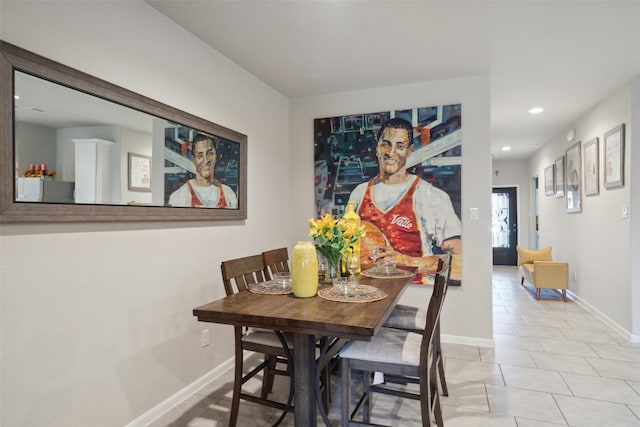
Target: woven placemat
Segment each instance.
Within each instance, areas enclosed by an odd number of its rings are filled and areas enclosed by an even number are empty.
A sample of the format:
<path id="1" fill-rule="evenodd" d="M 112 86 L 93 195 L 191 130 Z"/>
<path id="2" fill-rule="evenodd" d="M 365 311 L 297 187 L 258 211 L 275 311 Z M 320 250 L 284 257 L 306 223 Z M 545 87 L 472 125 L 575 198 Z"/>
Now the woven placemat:
<path id="1" fill-rule="evenodd" d="M 384 273 L 379 271 L 375 271 L 374 269 L 368 269 L 370 270 L 365 270 L 360 273 L 362 276 L 372 278 L 381 279 L 409 278 L 413 277 L 415 273 L 406 270 L 398 269 L 388 273 Z"/>
<path id="2" fill-rule="evenodd" d="M 381 300 L 387 297 L 387 294 L 383 291 L 375 287 L 366 285 L 359 284 L 351 294 L 346 295 L 333 286 L 326 287 L 318 291 L 318 295 L 322 298 L 332 301 L 341 302 L 351 302 L 360 303 L 371 302 Z"/>
<path id="3" fill-rule="evenodd" d="M 253 293 L 259 294 L 278 295 L 284 295 L 289 294 L 293 292 L 291 286 L 283 289 L 280 283 L 273 280 L 265 282 L 253 283 L 248 285 L 248 290 Z"/>

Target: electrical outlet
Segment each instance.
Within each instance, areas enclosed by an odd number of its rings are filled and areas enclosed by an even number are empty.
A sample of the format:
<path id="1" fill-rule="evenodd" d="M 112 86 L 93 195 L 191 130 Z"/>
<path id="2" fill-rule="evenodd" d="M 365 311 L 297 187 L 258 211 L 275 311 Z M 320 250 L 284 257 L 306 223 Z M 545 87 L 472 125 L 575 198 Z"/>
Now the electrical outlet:
<path id="1" fill-rule="evenodd" d="M 201 335 L 201 347 L 205 347 L 209 345 L 210 344 L 210 340 L 209 329 L 203 329 Z"/>

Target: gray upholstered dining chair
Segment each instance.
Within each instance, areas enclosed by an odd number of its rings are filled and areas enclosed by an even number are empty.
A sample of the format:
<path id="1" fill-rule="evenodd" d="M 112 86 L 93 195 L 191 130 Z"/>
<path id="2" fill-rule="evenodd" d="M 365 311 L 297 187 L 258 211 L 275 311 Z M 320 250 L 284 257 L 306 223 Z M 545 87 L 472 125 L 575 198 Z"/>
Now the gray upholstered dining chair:
<path id="1" fill-rule="evenodd" d="M 370 413 L 372 401 L 372 393 L 388 394 L 420 401 L 422 426 L 443 425 L 442 412 L 438 390 L 437 365 L 435 358 L 434 338 L 446 291 L 449 266 L 443 268 L 443 263 L 441 259 L 427 310 L 425 327 L 420 335 L 414 332 L 382 327 L 370 342 L 360 341 L 353 341 L 345 346 L 340 352 L 341 364 L 341 427 L 370 425 Z M 352 414 L 350 407 L 351 397 L 351 380 L 352 370 L 363 371 L 363 394 Z M 387 377 L 395 380 L 386 384 L 371 384 L 371 372 L 382 372 Z M 419 393 L 396 386 L 398 382 L 419 383 Z M 351 420 L 361 405 L 363 412 L 362 421 Z"/>
<path id="2" fill-rule="evenodd" d="M 291 404 L 293 393 L 293 381 L 290 380 L 289 394 L 287 403 L 271 400 L 268 395 L 272 390 L 274 375 L 279 374 L 287 375 L 292 378 L 292 370 L 291 366 L 293 342 L 290 335 L 274 331 L 234 326 L 235 352 L 235 364 L 233 392 L 229 426 L 235 426 L 237 422 L 240 398 L 246 400 L 284 410 L 281 416 L 274 426 L 278 425 L 293 408 Z M 221 269 L 225 291 L 228 296 L 238 292 L 248 292 L 248 286 L 253 283 L 258 283 L 265 280 L 264 273 L 265 269 L 262 254 L 234 259 L 222 262 Z M 260 397 L 242 392 L 242 385 L 263 370 L 263 383 Z M 248 373 L 244 374 L 244 350 L 251 351 L 264 354 L 264 360 Z M 287 363 L 287 369 L 283 370 L 276 367 L 279 362 Z"/>
<path id="3" fill-rule="evenodd" d="M 385 322 L 383 326 L 392 328 L 420 333 L 424 330 L 427 313 L 425 309 L 419 308 L 412 306 L 397 304 Z M 444 364 L 444 359 L 442 351 L 440 332 L 440 321 L 438 318 L 434 339 L 434 351 L 435 351 L 441 390 L 444 396 L 448 396 L 448 390 L 446 382 Z M 443 298 L 446 297 L 446 292 L 450 278 L 451 268 L 446 268 L 452 263 L 452 256 L 448 254 L 441 258 L 444 266 L 447 270 L 446 278 L 447 284 Z"/>

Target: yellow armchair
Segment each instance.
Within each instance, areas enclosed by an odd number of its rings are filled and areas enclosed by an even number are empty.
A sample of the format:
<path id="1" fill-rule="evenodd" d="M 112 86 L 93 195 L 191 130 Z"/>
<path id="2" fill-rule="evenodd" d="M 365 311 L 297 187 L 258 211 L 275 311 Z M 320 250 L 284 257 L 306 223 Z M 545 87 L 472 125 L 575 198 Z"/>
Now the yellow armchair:
<path id="1" fill-rule="evenodd" d="M 540 300 L 540 288 L 561 290 L 564 302 L 567 302 L 566 292 L 569 276 L 568 263 L 552 261 L 551 250 L 551 246 L 540 250 L 527 250 L 517 245 L 519 271 L 522 278 L 521 285 L 523 285 L 525 280 L 533 285 L 536 289 L 536 299 Z"/>

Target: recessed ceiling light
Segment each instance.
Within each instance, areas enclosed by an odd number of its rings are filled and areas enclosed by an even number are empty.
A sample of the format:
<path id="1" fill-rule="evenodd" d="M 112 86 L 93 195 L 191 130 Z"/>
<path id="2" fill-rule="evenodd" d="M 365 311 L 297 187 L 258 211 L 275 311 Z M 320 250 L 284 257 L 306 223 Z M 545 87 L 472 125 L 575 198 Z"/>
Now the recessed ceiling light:
<path id="1" fill-rule="evenodd" d="M 544 111 L 545 110 L 541 107 L 534 107 L 530 109 L 527 111 L 531 114 L 538 114 Z"/>
<path id="2" fill-rule="evenodd" d="M 18 100 L 19 98 L 20 100 L 20 96 L 18 95 L 14 95 L 14 99 Z"/>
<path id="3" fill-rule="evenodd" d="M 500 149 L 502 149 L 502 151 L 510 151 L 511 149 L 511 147 L 509 146 L 504 146 Z"/>

